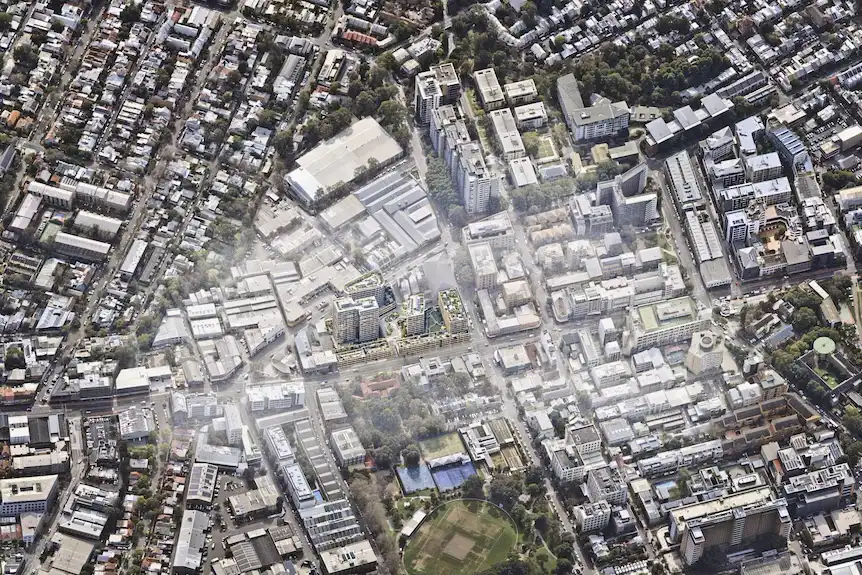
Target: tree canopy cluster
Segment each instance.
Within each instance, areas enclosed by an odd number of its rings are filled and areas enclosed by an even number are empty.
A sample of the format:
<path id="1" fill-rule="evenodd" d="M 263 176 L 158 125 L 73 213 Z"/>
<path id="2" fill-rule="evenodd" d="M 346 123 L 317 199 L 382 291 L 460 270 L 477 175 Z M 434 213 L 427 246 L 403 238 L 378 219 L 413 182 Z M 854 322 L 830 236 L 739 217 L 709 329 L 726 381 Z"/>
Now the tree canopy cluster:
<path id="1" fill-rule="evenodd" d="M 428 397 L 413 386 L 406 385 L 396 390 L 386 398 L 373 397 L 366 400 L 359 400 L 350 389 L 340 388 L 339 393 L 343 404 L 352 421 L 362 444 L 369 450 L 379 469 L 389 468 L 403 459 L 406 464 L 418 464 L 419 449 L 416 441 L 428 437 L 441 434 L 445 431 L 445 421 L 440 417 L 432 414 L 428 404 Z"/>
<path id="2" fill-rule="evenodd" d="M 714 48 L 701 48 L 694 56 L 688 55 L 676 56 L 672 46 L 663 43 L 655 52 L 642 44 L 627 47 L 607 44 L 596 52 L 577 59 L 574 63 L 573 70 L 582 87 L 582 94 L 585 100 L 591 94 L 597 93 L 613 101 L 625 101 L 630 105 L 640 104 L 645 105 L 667 106 L 680 105 L 683 101 L 680 92 L 688 88 L 696 86 L 712 79 L 729 67 L 730 63 L 726 56 Z"/>

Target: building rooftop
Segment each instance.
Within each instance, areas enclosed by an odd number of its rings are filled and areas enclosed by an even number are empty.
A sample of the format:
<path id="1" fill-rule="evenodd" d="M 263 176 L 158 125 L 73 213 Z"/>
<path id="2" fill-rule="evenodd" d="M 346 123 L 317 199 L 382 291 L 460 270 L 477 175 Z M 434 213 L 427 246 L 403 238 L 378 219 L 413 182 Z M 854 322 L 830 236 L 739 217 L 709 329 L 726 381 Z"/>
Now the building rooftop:
<path id="1" fill-rule="evenodd" d="M 49 498 L 55 489 L 58 479 L 58 475 L 46 475 L 25 478 L 5 479 L 0 479 L 0 500 L 3 504 L 32 502 L 43 501 Z"/>
<path id="2" fill-rule="evenodd" d="M 495 72 L 492 67 L 487 69 L 479 70 L 474 72 L 474 80 L 476 87 L 480 94 L 481 100 L 485 104 L 502 101 L 504 97 L 503 93 Z"/>
<path id="3" fill-rule="evenodd" d="M 773 500 L 772 488 L 767 485 L 756 488 L 731 494 L 719 499 L 695 503 L 670 510 L 671 520 L 682 526 L 685 522 L 732 510 L 736 508 L 765 503 Z"/>
<path id="4" fill-rule="evenodd" d="M 213 497 L 217 479 L 218 467 L 204 463 L 194 463 L 189 474 L 186 500 L 195 500 L 211 502 Z"/>
<path id="5" fill-rule="evenodd" d="M 697 318 L 698 312 L 695 301 L 689 297 L 682 297 L 671 300 L 637 307 L 634 311 L 634 319 L 638 320 L 643 329 L 647 331 L 666 328 L 676 324 L 688 322 Z"/>
<path id="6" fill-rule="evenodd" d="M 527 79 L 503 85 L 506 96 L 509 101 L 520 98 L 537 95 L 537 89 L 534 81 L 531 77 Z"/>
<path id="7" fill-rule="evenodd" d="M 473 242 L 487 240 L 497 236 L 514 234 L 513 227 L 507 212 L 500 212 L 477 222 L 469 224 L 463 229 L 468 242 Z"/>
<path id="8" fill-rule="evenodd" d="M 538 180 L 535 169 L 531 161 L 528 157 L 521 157 L 509 161 L 509 169 L 513 184 L 518 187 L 537 184 Z"/>
<path id="9" fill-rule="evenodd" d="M 332 138 L 320 144 L 296 160 L 298 167 L 286 176 L 294 189 L 300 188 L 306 200 L 315 201 L 338 184 L 352 182 L 356 176 L 357 168 L 367 167 L 369 160 L 374 160 L 380 165 L 386 165 L 403 153 L 401 146 L 385 131 L 375 119 L 367 117 L 356 122 Z"/>
<path id="10" fill-rule="evenodd" d="M 671 187 L 676 197 L 677 202 L 681 205 L 691 202 L 696 202 L 701 200 L 703 196 L 689 156 L 687 151 L 682 151 L 668 158 L 665 163 L 666 169 L 669 176 Z"/>

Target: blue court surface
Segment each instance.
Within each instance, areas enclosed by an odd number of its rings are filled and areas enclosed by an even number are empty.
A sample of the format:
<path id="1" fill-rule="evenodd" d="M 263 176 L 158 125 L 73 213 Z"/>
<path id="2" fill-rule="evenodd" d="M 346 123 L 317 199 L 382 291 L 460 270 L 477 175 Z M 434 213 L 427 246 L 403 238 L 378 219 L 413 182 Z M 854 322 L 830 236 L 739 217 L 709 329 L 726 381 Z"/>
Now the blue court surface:
<path id="1" fill-rule="evenodd" d="M 436 486 L 430 472 L 424 462 L 415 467 L 405 467 L 400 465 L 395 468 L 405 494 L 409 494 L 426 489 L 432 489 Z"/>
<path id="2" fill-rule="evenodd" d="M 467 462 L 462 464 L 448 467 L 435 469 L 432 473 L 433 479 L 438 489 L 442 492 L 453 490 L 461 486 L 466 480 L 469 477 L 476 474 L 476 470 L 471 462 Z"/>

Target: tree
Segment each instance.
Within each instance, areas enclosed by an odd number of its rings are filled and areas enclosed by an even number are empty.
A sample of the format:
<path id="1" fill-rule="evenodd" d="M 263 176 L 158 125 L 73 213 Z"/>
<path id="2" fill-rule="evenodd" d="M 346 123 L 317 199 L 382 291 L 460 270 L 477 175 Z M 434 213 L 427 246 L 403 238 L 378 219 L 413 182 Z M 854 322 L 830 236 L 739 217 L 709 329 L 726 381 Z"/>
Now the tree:
<path id="1" fill-rule="evenodd" d="M 794 311 L 791 319 L 793 327 L 798 333 L 802 334 L 818 324 L 818 318 L 814 311 L 810 308 L 806 307 L 802 307 Z"/>
<path id="2" fill-rule="evenodd" d="M 361 91 L 353 101 L 352 110 L 355 115 L 360 118 L 373 115 L 376 108 L 376 102 L 374 96 L 367 91 Z"/>
<path id="3" fill-rule="evenodd" d="M 856 437 L 862 436 L 862 414 L 859 409 L 858 409 L 853 406 L 848 406 L 845 410 L 844 416 L 842 418 L 842 423 L 848 430 L 852 434 Z"/>
<path id="4" fill-rule="evenodd" d="M 130 4 L 124 7 L 119 16 L 121 21 L 125 24 L 130 24 L 139 21 L 141 16 L 141 9 L 138 5 L 134 4 Z"/>
<path id="5" fill-rule="evenodd" d="M 484 499 L 484 487 L 482 479 L 477 475 L 472 475 L 465 480 L 461 487 L 462 495 L 467 498 Z"/>
<path id="6" fill-rule="evenodd" d="M 575 556 L 574 549 L 571 543 L 566 542 L 562 543 L 554 548 L 554 555 L 561 559 L 567 559 L 572 560 Z"/>
<path id="7" fill-rule="evenodd" d="M 564 558 L 559 558 L 557 561 L 555 572 L 556 575 L 561 575 L 570 574 L 573 568 L 573 564 L 570 559 Z"/>
<path id="8" fill-rule="evenodd" d="M 21 44 L 14 49 L 13 58 L 16 64 L 26 70 L 31 70 L 36 67 L 38 60 L 38 55 L 32 46 L 28 44 Z"/>
<path id="9" fill-rule="evenodd" d="M 11 29 L 12 14 L 8 12 L 0 12 L 0 31 L 7 31 Z"/>
<path id="10" fill-rule="evenodd" d="M 377 57 L 376 62 L 377 65 L 387 70 L 391 71 L 395 71 L 398 67 L 397 62 L 391 52 L 386 52 Z"/>
<path id="11" fill-rule="evenodd" d="M 489 499 L 494 503 L 503 506 L 503 508 L 510 508 L 516 503 L 521 492 L 521 483 L 518 477 L 509 475 L 497 475 L 491 479 L 489 487 Z"/>
<path id="12" fill-rule="evenodd" d="M 265 109 L 260 114 L 258 120 L 258 125 L 265 128 L 270 128 L 270 129 L 274 127 L 279 118 L 279 114 L 273 110 Z"/>
<path id="13" fill-rule="evenodd" d="M 522 20 L 526 25 L 529 28 L 534 26 L 536 21 L 536 15 L 538 10 L 536 4 L 531 0 L 529 0 L 523 4 L 520 11 Z"/>
<path id="14" fill-rule="evenodd" d="M 468 285 L 472 285 L 475 281 L 474 271 L 468 254 L 463 247 L 459 247 L 455 255 L 453 264 L 456 281 L 461 284 Z"/>
<path id="15" fill-rule="evenodd" d="M 11 346 L 6 349 L 5 358 L 5 366 L 7 370 L 9 369 L 22 368 L 26 367 L 26 362 L 23 351 L 20 347 L 13 347 Z"/>
<path id="16" fill-rule="evenodd" d="M 411 446 L 403 451 L 402 452 L 402 457 L 406 466 L 409 467 L 417 467 L 420 462 L 421 456 L 418 450 L 415 446 Z"/>
<path id="17" fill-rule="evenodd" d="M 287 159 L 293 152 L 293 131 L 282 131 L 277 133 L 273 140 L 273 145 L 275 150 L 282 159 Z"/>
<path id="18" fill-rule="evenodd" d="M 522 139 L 525 150 L 528 155 L 536 159 L 539 149 L 538 139 L 538 134 L 535 132 L 524 132 Z"/>
<path id="19" fill-rule="evenodd" d="M 395 126 L 401 124 L 406 117 L 406 110 L 402 104 L 395 100 L 386 100 L 379 105 L 378 113 L 381 118 L 381 124 L 388 126 Z"/>

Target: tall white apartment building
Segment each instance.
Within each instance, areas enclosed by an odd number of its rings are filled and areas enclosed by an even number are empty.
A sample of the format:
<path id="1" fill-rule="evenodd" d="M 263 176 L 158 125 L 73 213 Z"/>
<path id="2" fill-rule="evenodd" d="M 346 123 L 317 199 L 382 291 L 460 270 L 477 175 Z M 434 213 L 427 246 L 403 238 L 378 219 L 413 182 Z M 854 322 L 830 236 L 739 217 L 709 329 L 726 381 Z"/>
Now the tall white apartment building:
<path id="1" fill-rule="evenodd" d="M 430 122 L 431 113 L 440 106 L 442 95 L 442 91 L 433 71 L 419 73 L 415 79 L 415 89 L 414 106 L 416 118 L 420 124 L 425 125 Z"/>
<path id="2" fill-rule="evenodd" d="M 609 525 L 612 513 L 612 509 L 610 505 L 607 501 L 602 500 L 594 503 L 588 503 L 574 508 L 575 521 L 579 531 L 585 533 L 604 530 Z"/>
<path id="3" fill-rule="evenodd" d="M 459 158 L 459 163 L 456 169 L 456 180 L 458 189 L 463 199 L 465 209 L 469 214 L 485 212 L 488 208 L 490 197 L 499 194 L 499 177 L 492 174 L 485 164 L 481 148 L 475 141 L 458 146 Z"/>
<path id="4" fill-rule="evenodd" d="M 239 409 L 236 404 L 229 403 L 224 406 L 225 429 L 229 445 L 236 446 L 242 444 L 242 435 L 243 423 Z"/>

